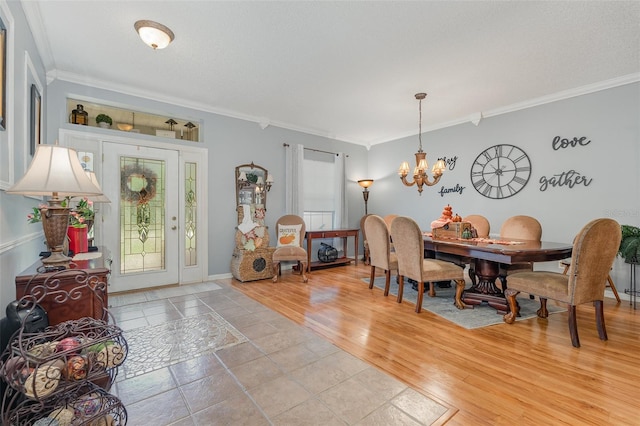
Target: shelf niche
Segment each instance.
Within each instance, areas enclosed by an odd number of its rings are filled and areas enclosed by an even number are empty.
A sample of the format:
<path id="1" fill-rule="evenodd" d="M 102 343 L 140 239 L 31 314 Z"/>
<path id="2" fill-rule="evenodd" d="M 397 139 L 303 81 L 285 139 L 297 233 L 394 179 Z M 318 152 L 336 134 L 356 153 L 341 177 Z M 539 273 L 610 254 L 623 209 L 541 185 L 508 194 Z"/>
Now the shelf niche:
<path id="1" fill-rule="evenodd" d="M 81 104 L 88 115 L 87 125 L 91 127 L 100 127 L 96 122 L 96 117 L 101 114 L 107 114 L 112 120 L 112 125 L 108 128 L 112 130 L 156 136 L 165 138 L 196 142 L 200 142 L 200 126 L 189 119 L 164 116 L 123 108 L 115 107 L 84 100 L 71 98 L 67 98 L 66 103 L 68 122 L 73 124 L 72 113 Z M 174 120 L 172 127 L 170 120 Z"/>

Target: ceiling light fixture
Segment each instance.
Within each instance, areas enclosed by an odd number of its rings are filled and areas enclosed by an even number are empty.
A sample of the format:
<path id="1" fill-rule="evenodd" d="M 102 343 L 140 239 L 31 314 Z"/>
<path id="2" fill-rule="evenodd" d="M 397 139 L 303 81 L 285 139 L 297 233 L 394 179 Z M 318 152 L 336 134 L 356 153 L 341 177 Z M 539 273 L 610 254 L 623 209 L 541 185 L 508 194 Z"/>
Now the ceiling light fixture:
<path id="1" fill-rule="evenodd" d="M 415 97 L 419 102 L 419 150 L 415 153 L 416 165 L 413 174 L 414 181 L 410 182 L 406 179 L 410 169 L 408 162 L 402 162 L 400 167 L 398 173 L 405 186 L 412 186 L 417 184 L 419 192 L 421 196 L 423 185 L 432 186 L 438 183 L 446 167 L 444 161 L 440 159 L 436 162 L 432 169 L 433 181 L 429 180 L 427 173 L 428 169 L 428 164 L 426 158 L 426 154 L 422 149 L 422 145 L 421 136 L 422 132 L 421 128 L 422 124 L 422 112 L 421 108 L 422 100 L 426 98 L 427 94 L 425 93 L 417 93 Z"/>
<path id="2" fill-rule="evenodd" d="M 173 32 L 168 27 L 156 22 L 148 20 L 140 20 L 134 23 L 134 27 L 143 41 L 145 43 L 154 49 L 162 49 L 168 46 L 172 42 L 175 37 Z"/>

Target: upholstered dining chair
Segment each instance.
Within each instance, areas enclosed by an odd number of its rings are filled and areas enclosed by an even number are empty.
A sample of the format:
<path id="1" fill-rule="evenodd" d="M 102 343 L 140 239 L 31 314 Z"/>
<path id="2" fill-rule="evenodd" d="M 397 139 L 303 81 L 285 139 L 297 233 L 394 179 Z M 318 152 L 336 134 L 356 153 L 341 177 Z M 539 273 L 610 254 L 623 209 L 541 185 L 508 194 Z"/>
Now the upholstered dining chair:
<path id="1" fill-rule="evenodd" d="M 617 303 L 621 303 L 621 299 L 619 295 L 616 287 L 612 279 L 610 274 L 607 274 L 606 283 L 605 287 L 609 287 L 612 291 L 617 301 Z M 564 267 L 563 274 L 567 274 L 571 264 L 571 258 L 563 260 L 560 261 L 560 265 Z"/>
<path id="2" fill-rule="evenodd" d="M 364 224 L 367 217 L 371 216 L 371 214 L 367 214 L 363 216 L 362 217 L 360 221 L 360 228 L 362 235 L 363 246 L 364 250 L 363 259 L 365 265 L 371 264 L 370 263 L 370 255 L 367 237 L 365 228 Z"/>
<path id="3" fill-rule="evenodd" d="M 399 287 L 397 301 L 402 303 L 404 278 L 412 279 L 418 282 L 418 293 L 415 311 L 420 314 L 422 305 L 425 281 L 429 283 L 429 297 L 435 297 L 434 281 L 455 280 L 457 285 L 455 303 L 457 308 L 461 309 L 465 307 L 460 298 L 465 287 L 464 274 L 464 269 L 453 263 L 435 259 L 424 258 L 424 244 L 422 231 L 417 223 L 409 217 L 399 216 L 391 222 L 391 237 L 393 241 L 398 262 Z"/>
<path id="4" fill-rule="evenodd" d="M 503 223 L 500 229 L 500 238 L 504 240 L 515 239 L 523 239 L 527 240 L 540 241 L 542 236 L 542 226 L 538 220 L 530 216 L 522 215 L 517 215 L 509 218 Z M 503 292 L 508 286 L 507 277 L 512 274 L 517 272 L 533 270 L 533 262 L 521 262 L 512 264 L 501 264 L 499 276 L 502 285 Z"/>
<path id="5" fill-rule="evenodd" d="M 605 282 L 617 253 L 621 239 L 621 227 L 615 220 L 607 218 L 591 220 L 580 231 L 574 240 L 572 254 L 572 260 L 567 274 L 557 272 L 539 271 L 518 272 L 509 275 L 509 288 L 505 291 L 510 310 L 504 317 L 504 321 L 510 324 L 514 322 L 519 309 L 516 297 L 520 291 L 539 296 L 541 305 L 537 313 L 538 317 L 544 318 L 548 316 L 547 299 L 555 300 L 566 304 L 569 316 L 568 323 L 573 347 L 580 347 L 576 317 L 576 305 L 589 302 L 594 302 L 598 333 L 601 340 L 607 340 L 603 311 L 603 306 Z"/>
<path id="6" fill-rule="evenodd" d="M 302 217 L 295 215 L 286 215 L 279 218 L 276 223 L 277 243 L 275 251 L 273 253 L 272 257 L 275 274 L 272 280 L 276 283 L 281 272 L 281 261 L 292 261 L 297 262 L 298 268 L 305 284 L 308 280 L 306 273 L 308 267 L 307 252 L 302 246 L 305 234 L 305 223 Z"/>
<path id="7" fill-rule="evenodd" d="M 374 285 L 376 267 L 385 271 L 385 285 L 384 296 L 388 296 L 390 285 L 391 271 L 398 270 L 397 254 L 391 251 L 390 233 L 382 217 L 375 215 L 368 215 L 364 223 L 364 228 L 369 242 L 370 260 L 370 279 L 369 288 L 372 289 Z"/>
<path id="8" fill-rule="evenodd" d="M 474 214 L 466 216 L 462 219 L 465 222 L 469 222 L 477 232 L 477 236 L 480 238 L 488 238 L 490 233 L 490 222 L 485 216 Z"/>

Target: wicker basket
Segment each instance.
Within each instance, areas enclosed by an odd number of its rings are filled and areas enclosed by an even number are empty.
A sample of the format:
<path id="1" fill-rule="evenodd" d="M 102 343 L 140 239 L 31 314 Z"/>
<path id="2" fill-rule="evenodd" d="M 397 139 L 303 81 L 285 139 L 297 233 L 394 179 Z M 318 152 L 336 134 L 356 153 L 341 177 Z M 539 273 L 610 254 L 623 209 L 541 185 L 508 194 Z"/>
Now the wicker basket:
<path id="1" fill-rule="evenodd" d="M 257 249 L 253 251 L 245 250 L 236 248 L 234 250 L 231 262 L 231 271 L 233 276 L 238 280 L 244 282 L 272 278 L 274 274 L 273 271 L 273 262 L 272 257 L 276 247 L 267 247 Z"/>

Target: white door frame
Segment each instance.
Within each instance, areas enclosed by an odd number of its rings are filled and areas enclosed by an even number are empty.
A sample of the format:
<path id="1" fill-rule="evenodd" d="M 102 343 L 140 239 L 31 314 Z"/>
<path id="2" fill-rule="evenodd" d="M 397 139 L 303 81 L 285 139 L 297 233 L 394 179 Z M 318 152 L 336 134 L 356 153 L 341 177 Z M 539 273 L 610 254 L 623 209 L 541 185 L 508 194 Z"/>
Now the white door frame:
<path id="1" fill-rule="evenodd" d="M 202 282 L 208 279 L 208 201 L 206 187 L 206 183 L 208 179 L 208 148 L 194 145 L 197 143 L 169 143 L 153 141 L 153 136 L 135 134 L 122 136 L 118 135 L 111 136 L 99 131 L 94 131 L 90 128 L 80 131 L 60 128 L 59 133 L 60 144 L 76 149 L 95 153 L 95 164 L 94 171 L 100 183 L 103 178 L 102 162 L 103 154 L 103 143 L 108 142 L 132 146 L 141 146 L 153 148 L 174 150 L 179 152 L 178 195 L 180 202 L 178 217 L 181 231 L 183 230 L 184 216 L 185 191 L 184 178 L 184 163 L 196 163 L 198 177 L 197 182 L 197 191 L 198 195 L 197 208 L 198 225 L 196 229 L 197 241 L 197 260 L 195 266 L 185 266 L 185 240 L 182 236 L 178 238 L 179 284 Z M 97 241 L 102 241 L 105 233 L 102 221 L 94 224 L 94 231 Z M 112 256 L 118 254 L 119 247 L 107 247 L 111 250 Z"/>

